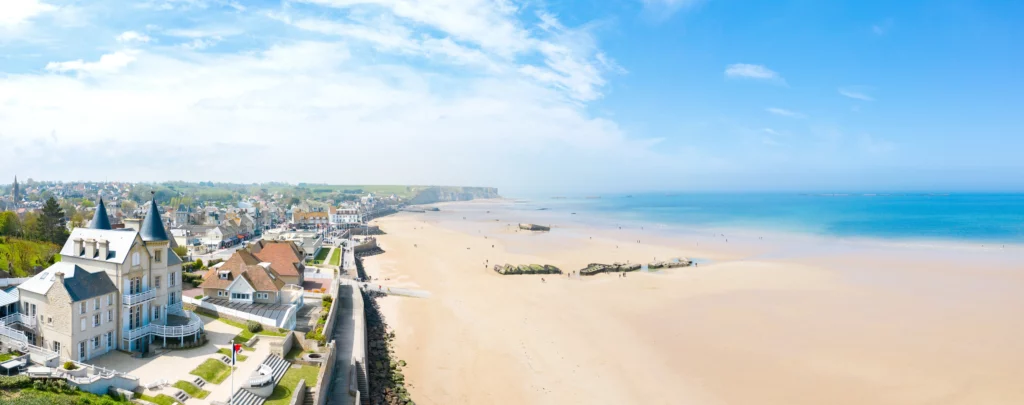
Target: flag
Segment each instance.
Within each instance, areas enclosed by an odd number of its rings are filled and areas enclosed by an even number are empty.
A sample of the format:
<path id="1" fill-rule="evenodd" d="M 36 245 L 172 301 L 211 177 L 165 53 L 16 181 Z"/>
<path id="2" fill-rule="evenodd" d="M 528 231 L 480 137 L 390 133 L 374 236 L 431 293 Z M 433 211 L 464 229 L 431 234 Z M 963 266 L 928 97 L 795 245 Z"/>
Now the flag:
<path id="1" fill-rule="evenodd" d="M 242 346 L 239 344 L 233 344 L 232 351 L 232 356 L 231 361 L 232 359 L 232 365 L 233 367 L 236 363 L 236 354 L 242 350 Z"/>

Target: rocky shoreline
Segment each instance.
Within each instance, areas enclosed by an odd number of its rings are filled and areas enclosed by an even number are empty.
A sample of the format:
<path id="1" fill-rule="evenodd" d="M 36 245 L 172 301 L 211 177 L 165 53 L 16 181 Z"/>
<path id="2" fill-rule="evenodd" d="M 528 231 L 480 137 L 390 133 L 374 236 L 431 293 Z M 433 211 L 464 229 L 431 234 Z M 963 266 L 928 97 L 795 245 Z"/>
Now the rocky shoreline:
<path id="1" fill-rule="evenodd" d="M 393 350 L 394 331 L 389 331 L 376 299 L 385 295 L 381 293 L 362 291 L 365 303 L 365 312 L 367 325 L 369 392 L 370 403 L 374 405 L 412 405 L 414 402 L 405 386 L 405 378 L 402 370 L 406 365 L 405 360 L 398 360 Z"/>

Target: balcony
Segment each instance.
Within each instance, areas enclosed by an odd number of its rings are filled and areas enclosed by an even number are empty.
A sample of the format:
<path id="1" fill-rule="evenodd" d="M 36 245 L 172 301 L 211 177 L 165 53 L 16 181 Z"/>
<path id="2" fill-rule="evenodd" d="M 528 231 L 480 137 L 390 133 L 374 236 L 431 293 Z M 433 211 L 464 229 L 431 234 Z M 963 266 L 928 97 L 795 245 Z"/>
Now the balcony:
<path id="1" fill-rule="evenodd" d="M 197 315 L 189 311 L 183 311 L 182 315 L 172 318 L 169 316 L 167 320 L 168 324 L 164 325 L 150 323 L 128 331 L 124 334 L 128 340 L 133 340 L 147 336 L 152 334 L 158 337 L 181 337 L 192 336 L 203 329 L 203 322 Z"/>
<path id="2" fill-rule="evenodd" d="M 127 306 L 137 305 L 151 300 L 155 298 L 156 292 L 154 289 L 148 289 L 139 293 L 129 294 L 123 294 L 122 305 Z"/>
<path id="3" fill-rule="evenodd" d="M 19 313 L 14 313 L 0 319 L 0 326 L 8 326 L 13 325 L 20 324 L 31 329 L 35 327 L 37 322 L 35 318 L 31 316 L 27 316 L 23 314 Z"/>

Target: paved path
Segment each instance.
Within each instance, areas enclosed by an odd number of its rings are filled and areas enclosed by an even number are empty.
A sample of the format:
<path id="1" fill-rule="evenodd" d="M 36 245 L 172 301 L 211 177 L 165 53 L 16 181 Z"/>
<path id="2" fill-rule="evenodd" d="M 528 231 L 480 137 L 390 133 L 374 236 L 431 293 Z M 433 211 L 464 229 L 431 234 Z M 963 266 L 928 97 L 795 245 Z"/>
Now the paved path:
<path id="1" fill-rule="evenodd" d="M 336 352 L 333 375 L 328 388 L 331 393 L 327 400 L 327 405 L 353 405 L 354 399 L 349 393 L 350 375 L 355 357 L 361 358 L 365 356 L 353 356 L 354 353 L 366 352 L 362 347 L 362 340 L 357 341 L 356 336 L 360 333 L 365 337 L 365 329 L 357 329 L 357 324 L 361 326 L 363 322 L 362 316 L 363 308 L 355 308 L 355 299 L 354 294 L 360 293 L 351 285 L 343 283 L 339 287 L 335 323 L 332 338 L 335 342 Z"/>
<path id="2" fill-rule="evenodd" d="M 241 387 L 242 383 L 248 379 L 270 353 L 270 344 L 268 340 L 261 337 L 255 346 L 253 351 L 242 351 L 244 355 L 248 356 L 247 361 L 237 362 L 234 374 L 234 389 L 236 390 Z M 188 405 L 207 403 L 212 400 L 226 403 L 233 392 L 231 382 L 231 377 L 217 385 L 211 383 L 207 384 L 206 389 L 212 393 L 203 401 L 193 399 L 189 401 Z"/>

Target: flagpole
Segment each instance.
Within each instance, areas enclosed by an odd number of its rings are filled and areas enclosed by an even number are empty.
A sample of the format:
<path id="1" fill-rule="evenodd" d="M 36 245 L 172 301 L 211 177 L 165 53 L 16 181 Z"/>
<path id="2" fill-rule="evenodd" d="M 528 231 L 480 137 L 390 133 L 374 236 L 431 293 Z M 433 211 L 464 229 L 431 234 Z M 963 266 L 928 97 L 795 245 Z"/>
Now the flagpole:
<path id="1" fill-rule="evenodd" d="M 233 375 L 235 363 L 236 355 L 235 346 L 232 342 L 231 349 L 232 351 L 230 376 L 231 382 L 231 386 L 229 394 L 228 405 L 232 405 L 233 394 L 234 392 L 233 379 Z"/>

